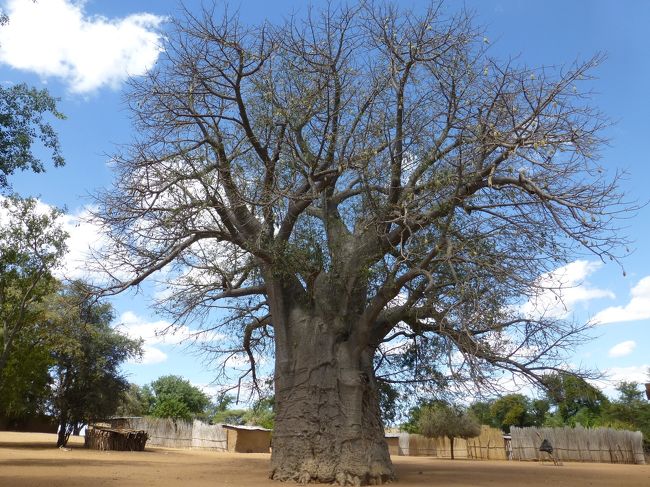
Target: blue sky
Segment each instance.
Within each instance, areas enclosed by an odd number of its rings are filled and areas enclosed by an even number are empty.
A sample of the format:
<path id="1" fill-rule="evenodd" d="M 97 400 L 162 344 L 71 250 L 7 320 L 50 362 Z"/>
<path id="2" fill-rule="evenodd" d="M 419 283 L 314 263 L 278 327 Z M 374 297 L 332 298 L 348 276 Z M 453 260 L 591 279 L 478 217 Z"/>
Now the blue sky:
<path id="1" fill-rule="evenodd" d="M 87 194 L 110 185 L 112 176 L 108 155 L 133 136 L 122 94 L 127 76 L 141 74 L 156 61 L 166 19 L 176 14 L 179 8 L 175 1 L 38 0 L 4 0 L 0 3 L 11 18 L 10 25 L 0 29 L 0 81 L 5 85 L 22 82 L 45 88 L 61 99 L 59 107 L 68 120 L 55 123 L 67 162 L 65 166 L 40 175 L 21 173 L 12 178 L 14 189 L 21 194 L 38 196 L 43 203 L 67 208 L 65 223 L 72 235 L 66 275 L 79 276 L 82 252 L 99 238 L 92 227 L 79 221 L 90 202 Z M 477 22 L 485 27 L 493 55 L 500 57 L 518 56 L 518 61 L 532 66 L 569 64 L 603 51 L 608 57 L 596 72 L 594 103 L 616 123 L 606 131 L 611 143 L 602 151 L 603 165 L 611 171 L 624 170 L 627 174 L 622 187 L 629 199 L 643 202 L 649 199 L 650 166 L 647 155 L 650 66 L 650 42 L 646 33 L 650 20 L 650 1 L 494 1 L 466 0 L 463 5 L 475 12 Z M 557 272 L 569 286 L 565 293 L 565 308 L 556 312 L 580 320 L 596 318 L 603 324 L 593 327 L 594 340 L 575 350 L 569 363 L 597 368 L 610 374 L 611 379 L 644 381 L 650 360 L 650 207 L 645 207 L 624 223 L 635 251 L 623 261 L 626 276 L 618 265 L 598 262 L 593 256 L 576 256 L 576 262 Z M 165 317 L 155 315 L 147 305 L 154 289 L 147 285 L 140 294 L 128 293 L 112 299 L 123 331 L 146 338 L 146 353 L 143 362 L 125 366 L 131 381 L 142 384 L 168 373 L 180 374 L 198 385 L 207 386 L 214 377 L 213 370 L 181 342 L 184 330 L 164 340 L 152 332 L 166 326 Z M 296 10 L 305 10 L 305 2 L 284 0 L 244 0 L 230 4 L 239 6 L 244 21 L 276 20 Z M 446 10 L 461 8 L 463 3 L 448 1 Z M 418 10 L 427 2 L 414 0 L 407 2 Z M 201 3 L 189 0 L 185 3 L 191 10 Z"/>

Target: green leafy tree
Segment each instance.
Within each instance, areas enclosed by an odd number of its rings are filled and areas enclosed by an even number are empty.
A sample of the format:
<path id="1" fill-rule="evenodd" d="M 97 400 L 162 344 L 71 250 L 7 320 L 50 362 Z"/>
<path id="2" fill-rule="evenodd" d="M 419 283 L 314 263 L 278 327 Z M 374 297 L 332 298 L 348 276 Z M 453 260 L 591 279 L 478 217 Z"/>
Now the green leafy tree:
<path id="1" fill-rule="evenodd" d="M 128 389 L 129 383 L 121 374 L 119 366 L 127 360 L 141 355 L 141 342 L 133 340 L 119 333 L 110 326 L 113 315 L 112 307 L 91 297 L 87 286 L 81 282 L 74 282 L 60 290 L 50 304 L 50 318 L 56 325 L 60 332 L 49 340 L 54 363 L 51 370 L 53 381 L 51 406 L 59 424 L 58 446 L 64 446 L 72 432 L 82 424 L 87 424 L 92 420 L 103 419 L 113 414 L 118 406 L 121 395 Z"/>
<path id="2" fill-rule="evenodd" d="M 18 170 L 30 169 L 35 172 L 39 173 L 44 171 L 44 163 L 35 156 L 32 150 L 36 141 L 52 152 L 52 159 L 55 166 L 60 166 L 64 164 L 64 159 L 61 153 L 58 137 L 52 126 L 46 119 L 47 114 L 59 119 L 66 118 L 56 109 L 56 100 L 44 89 L 40 90 L 21 84 L 6 88 L 0 86 L 0 190 L 9 186 L 8 177 Z"/>
<path id="3" fill-rule="evenodd" d="M 604 407 L 600 421 L 601 425 L 614 427 L 623 429 L 638 430 L 642 432 L 644 437 L 644 442 L 646 449 L 650 448 L 650 403 L 645 399 L 643 391 L 639 389 L 639 384 L 635 382 L 621 382 L 617 388 L 619 397 Z"/>
<path id="4" fill-rule="evenodd" d="M 218 399 L 211 417 L 211 423 L 215 423 L 241 425 L 255 425 L 270 429 L 273 429 L 275 416 L 274 407 L 274 397 L 259 398 L 250 409 L 238 408 L 230 408 L 235 400 L 231 395 L 223 394 Z"/>
<path id="5" fill-rule="evenodd" d="M 467 410 L 482 424 L 508 431 L 511 426 L 541 426 L 544 422 L 550 408 L 550 403 L 545 399 L 531 399 L 519 394 L 513 394 L 504 396 L 500 398 L 487 401 L 481 401 L 473 403 Z"/>
<path id="6" fill-rule="evenodd" d="M 473 415 L 480 424 L 494 427 L 499 428 L 500 426 L 494 417 L 491 411 L 491 407 L 494 402 L 494 400 L 490 401 L 478 401 L 471 404 L 468 409 L 468 412 Z"/>
<path id="7" fill-rule="evenodd" d="M 382 420 L 385 425 L 393 424 L 397 418 L 399 413 L 401 395 L 398 389 L 387 382 L 383 381 L 378 381 L 377 387 Z"/>
<path id="8" fill-rule="evenodd" d="M 243 416 L 245 413 L 245 409 L 236 409 L 230 408 L 235 401 L 233 396 L 226 393 L 222 393 L 217 398 L 213 405 L 210 420 L 211 424 L 236 424 L 238 425 L 243 424 Z"/>
<path id="9" fill-rule="evenodd" d="M 127 389 L 121 395 L 119 404 L 115 412 L 116 415 L 125 417 L 136 416 L 144 416 L 148 414 L 151 406 L 151 402 L 153 398 L 150 391 L 136 384 L 130 383 Z"/>
<path id="10" fill-rule="evenodd" d="M 450 442 L 450 447 L 451 459 L 454 460 L 454 438 L 460 438 L 467 439 L 480 435 L 481 430 L 480 425 L 472 415 L 460 408 L 442 403 L 438 403 L 432 405 L 426 406 L 422 409 L 418 419 L 418 429 L 421 434 L 428 437 L 447 437 Z"/>
<path id="11" fill-rule="evenodd" d="M 422 416 L 422 412 L 428 407 L 432 407 L 441 404 L 444 406 L 446 403 L 440 400 L 434 399 L 435 400 L 421 401 L 415 406 L 410 409 L 409 410 L 406 422 L 400 425 L 400 429 L 409 433 L 413 433 L 420 434 L 420 417 Z"/>
<path id="12" fill-rule="evenodd" d="M 205 418 L 206 411 L 210 404 L 210 399 L 206 394 L 187 380 L 175 375 L 168 375 L 159 378 L 151 383 L 150 388 L 153 398 L 149 414 L 155 417 L 189 420 L 195 418 Z"/>
<path id="13" fill-rule="evenodd" d="M 248 410 L 243 419 L 245 424 L 255 425 L 270 429 L 273 429 L 275 417 L 275 402 L 273 397 L 262 398 L 255 402 L 250 410 Z"/>
<path id="14" fill-rule="evenodd" d="M 548 400 L 556 409 L 556 413 L 564 424 L 573 426 L 578 423 L 587 426 L 593 426 L 595 422 L 608 402 L 607 397 L 597 388 L 581 378 L 569 373 L 555 373 L 544 378 L 544 383 L 547 389 Z"/>
<path id="15" fill-rule="evenodd" d="M 497 399 L 491 403 L 489 412 L 492 417 L 492 424 L 497 427 L 507 432 L 511 426 L 525 427 L 526 426 L 541 426 L 544 422 L 545 418 L 550 407 L 549 402 L 543 399 L 537 399 L 533 400 L 521 394 L 510 394 Z"/>
<path id="16" fill-rule="evenodd" d="M 56 220 L 62 214 L 57 210 L 42 211 L 39 207 L 36 199 L 10 196 L 0 199 L 0 374 L 9 359 L 14 344 L 22 334 L 39 327 L 39 323 L 43 318 L 43 300 L 57 288 L 58 284 L 52 273 L 60 264 L 66 249 L 67 234 Z"/>
<path id="17" fill-rule="evenodd" d="M 246 424 L 246 417 L 248 413 L 248 409 L 241 409 L 230 408 L 215 412 L 211 420 L 212 424 L 223 424 L 242 425 Z"/>
<path id="18" fill-rule="evenodd" d="M 616 388 L 619 394 L 618 402 L 628 403 L 630 404 L 642 402 L 644 399 L 644 392 L 640 390 L 639 383 L 631 381 L 623 381 L 618 384 Z"/>
<path id="19" fill-rule="evenodd" d="M 531 422 L 533 426 L 542 426 L 551 408 L 551 402 L 547 399 L 538 399 L 540 398 L 530 400 L 529 405 L 529 414 Z"/>
<path id="20" fill-rule="evenodd" d="M 52 362 L 52 358 L 47 342 L 47 336 L 43 336 L 40 331 L 31 327 L 27 333 L 21 333 L 14 343 L 13 349 L 4 368 L 0 373 L 0 417 L 13 421 L 19 421 L 31 417 L 45 415 L 47 402 L 50 396 L 51 388 L 51 378 L 49 372 Z"/>
<path id="21" fill-rule="evenodd" d="M 178 323 L 201 325 L 221 338 L 208 346 L 216 361 L 242 356 L 249 364 L 241 372 L 242 381 L 259 382 L 258 366 L 273 353 L 276 413 L 271 475 L 278 480 L 375 483 L 389 481 L 394 475 L 384 435 L 376 379 L 390 377 L 394 384 L 414 381 L 437 388 L 437 372 L 449 381 L 491 382 L 502 369 L 536 380 L 567 363 L 564 356 L 586 337 L 590 327 L 544 315 L 529 316 L 516 304 L 538 295 L 543 285 L 538 276 L 574 259 L 577 251 L 615 259 L 625 243 L 615 219 L 628 211 L 612 171 L 603 169 L 598 157 L 608 121 L 587 101 L 593 69 L 603 60 L 598 56 L 562 69 L 535 68 L 489 58 L 481 34 L 464 11 L 455 15 L 436 3 L 415 13 L 397 4 L 365 1 L 313 10 L 278 24 L 245 25 L 238 15 L 207 9 L 173 21 L 166 38 L 170 44 L 149 74 L 133 82 L 129 100 L 138 134 L 132 147 L 115 156 L 116 185 L 98 196 L 98 216 L 109 235 L 98 264 L 112 277 L 104 292 L 120 293 L 170 266 L 179 272 L 163 273 L 171 291 L 158 305 Z M 412 368 L 390 360 L 390 344 L 405 341 L 421 351 Z M 237 380 L 223 367 L 225 383 Z M 121 280 L 124 267 L 133 274 Z"/>

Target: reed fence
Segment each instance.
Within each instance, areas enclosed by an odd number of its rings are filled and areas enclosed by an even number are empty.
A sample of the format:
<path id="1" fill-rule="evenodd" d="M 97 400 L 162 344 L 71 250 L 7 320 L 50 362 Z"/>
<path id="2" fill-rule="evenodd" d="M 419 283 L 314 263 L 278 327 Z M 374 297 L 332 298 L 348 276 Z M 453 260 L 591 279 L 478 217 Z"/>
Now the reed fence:
<path id="1" fill-rule="evenodd" d="M 227 431 L 220 425 L 209 425 L 198 420 L 190 421 L 143 417 L 135 418 L 117 418 L 111 421 L 111 426 L 146 431 L 149 439 L 148 445 L 170 448 L 193 449 L 201 449 L 221 451 L 227 451 Z"/>
<path id="2" fill-rule="evenodd" d="M 506 460 L 507 458 L 503 436 L 500 430 L 484 425 L 481 430 L 481 434 L 477 437 L 466 440 L 461 438 L 454 438 L 454 457 L 460 459 L 466 458 L 477 459 Z M 401 448 L 401 454 L 411 456 L 435 456 L 441 458 L 451 458 L 451 444 L 449 439 L 445 437 L 428 438 L 418 434 L 406 434 L 408 439 L 408 449 Z M 400 447 L 407 442 L 403 439 L 400 434 Z"/>
<path id="3" fill-rule="evenodd" d="M 481 428 L 481 434 L 477 437 L 466 440 L 467 457 L 473 459 L 496 460 L 508 460 L 502 431 L 498 429 L 483 425 Z"/>
<path id="4" fill-rule="evenodd" d="M 544 428 L 529 427 L 525 428 L 511 427 L 511 447 L 513 460 L 543 460 L 548 459 L 548 453 L 538 451 L 542 440 L 547 439 L 553 447 L 556 458 L 561 461 L 614 463 L 645 464 L 643 449 L 643 433 L 607 428 L 585 428 L 581 426 L 574 427 Z"/>

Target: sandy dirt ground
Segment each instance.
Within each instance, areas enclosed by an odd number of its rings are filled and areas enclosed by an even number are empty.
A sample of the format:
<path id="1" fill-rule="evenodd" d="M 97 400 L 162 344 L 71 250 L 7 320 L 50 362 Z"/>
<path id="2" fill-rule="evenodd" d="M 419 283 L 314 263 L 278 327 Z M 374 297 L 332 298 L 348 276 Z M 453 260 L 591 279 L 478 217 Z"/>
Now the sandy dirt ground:
<path id="1" fill-rule="evenodd" d="M 241 454 L 149 448 L 144 452 L 103 452 L 84 449 L 82 438 L 71 438 L 69 451 L 63 451 L 53 446 L 56 440 L 55 435 L 24 433 L 0 432 L 0 487 L 117 486 L 245 486 L 272 486 L 287 485 L 268 480 L 269 454 Z M 462 487 L 488 486 L 503 487 L 571 486 L 618 487 L 650 487 L 650 465 L 569 464 L 559 467 L 535 463 L 458 460 L 454 461 L 423 457 L 394 457 L 393 461 L 399 478 L 393 485 L 415 487 L 447 486 Z"/>

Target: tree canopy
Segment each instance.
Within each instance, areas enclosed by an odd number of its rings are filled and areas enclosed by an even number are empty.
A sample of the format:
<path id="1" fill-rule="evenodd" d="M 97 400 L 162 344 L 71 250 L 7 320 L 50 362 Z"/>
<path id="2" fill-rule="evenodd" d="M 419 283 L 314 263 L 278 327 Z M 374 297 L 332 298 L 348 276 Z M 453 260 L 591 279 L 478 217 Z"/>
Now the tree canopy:
<path id="1" fill-rule="evenodd" d="M 561 373 L 550 374 L 546 377 L 545 382 L 548 392 L 549 401 L 556 406 L 556 414 L 561 418 L 562 422 L 570 424 L 576 421 L 586 426 L 591 426 L 589 417 L 593 422 L 600 414 L 603 407 L 608 401 L 607 397 L 596 387 L 590 384 L 583 379 L 567 373 Z"/>
<path id="2" fill-rule="evenodd" d="M 50 317 L 57 329 L 57 334 L 49 339 L 48 347 L 53 357 L 51 372 L 53 380 L 51 406 L 59 425 L 59 434 L 57 446 L 64 446 L 73 430 L 80 424 L 87 424 L 92 420 L 104 419 L 113 414 L 118 406 L 120 396 L 130 385 L 119 368 L 124 361 L 141 355 L 141 343 L 122 335 L 109 325 L 114 315 L 110 304 L 95 301 L 90 295 L 87 286 L 81 282 L 73 282 L 54 296 L 50 306 Z"/>
<path id="3" fill-rule="evenodd" d="M 418 420 L 418 429 L 421 434 L 428 437 L 447 437 L 450 441 L 451 459 L 454 460 L 454 437 L 466 439 L 478 436 L 482 430 L 477 420 L 465 411 L 458 407 L 439 402 L 433 404 L 425 406 L 420 412 Z"/>
<path id="4" fill-rule="evenodd" d="M 34 155 L 33 145 L 37 141 L 52 152 L 52 160 L 55 166 L 62 166 L 64 162 L 57 134 L 52 126 L 44 117 L 48 114 L 59 119 L 66 118 L 56 109 L 56 100 L 44 89 L 38 89 L 30 87 L 25 84 L 20 84 L 9 87 L 0 87 L 0 189 L 6 189 L 9 185 L 8 177 L 16 171 L 29 169 L 38 173 L 43 172 L 45 167 L 42 161 Z M 0 12 L 0 24 L 3 16 Z"/>
<path id="5" fill-rule="evenodd" d="M 256 387 L 261 358 L 273 354 L 276 413 L 272 466 L 274 479 L 347 483 L 383 482 L 394 477 L 380 420 L 377 380 L 436 388 L 473 380 L 487 388 L 500 369 L 538 382 L 550 370 L 565 370 L 563 352 L 583 340 L 587 324 L 566 322 L 541 309 L 526 313 L 522 304 L 552 290 L 539 276 L 570 260 L 578 250 L 615 260 L 624 240 L 616 226 L 616 216 L 631 209 L 622 199 L 614 177 L 597 162 L 607 120 L 589 102 L 589 78 L 602 59 L 599 55 L 560 69 L 530 67 L 491 57 L 481 32 L 465 12 L 448 14 L 438 3 L 418 13 L 384 3 L 364 2 L 354 6 L 329 6 L 279 24 L 244 25 L 236 14 L 210 7 L 175 20 L 161 61 L 147 76 L 133 81 L 129 98 L 138 136 L 131 146 L 115 157 L 115 186 L 98 197 L 96 215 L 110 242 L 96 261 L 108 278 L 104 293 L 118 293 L 155 274 L 171 288 L 158 305 L 179 323 L 200 323 L 219 340 L 204 340 L 216 360 L 245 359 L 249 365 L 239 378 Z"/>
<path id="6" fill-rule="evenodd" d="M 545 420 L 546 414 L 549 411 L 550 405 L 548 401 L 541 399 L 532 400 L 521 394 L 511 394 L 498 398 L 489 405 L 489 413 L 492 417 L 492 425 L 505 431 L 509 432 L 511 426 L 525 427 L 528 426 L 541 426 Z"/>
<path id="7" fill-rule="evenodd" d="M 21 198 L 17 196 L 0 197 L 0 373 L 7 362 L 14 343 L 27 328 L 40 326 L 43 319 L 43 299 L 57 288 L 58 284 L 52 273 L 60 264 L 67 249 L 65 242 L 68 236 L 57 220 L 61 213 L 57 209 L 42 210 L 35 198 Z"/>
<path id="8" fill-rule="evenodd" d="M 189 381 L 179 376 L 172 375 L 168 375 L 159 378 L 151 383 L 148 390 L 152 393 L 151 404 L 149 414 L 155 417 L 166 418 L 181 419 L 188 420 L 199 417 L 204 417 L 207 409 L 210 404 L 209 397 L 197 387 L 192 385 Z"/>

